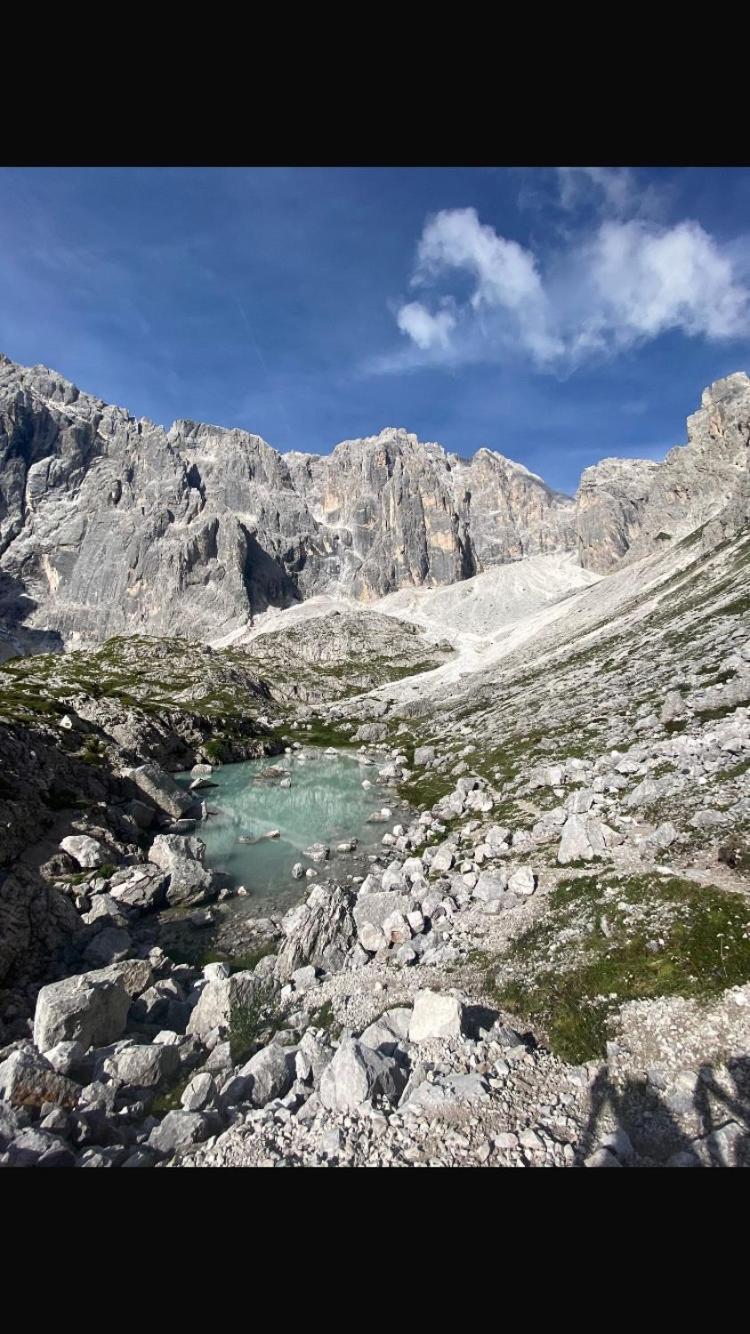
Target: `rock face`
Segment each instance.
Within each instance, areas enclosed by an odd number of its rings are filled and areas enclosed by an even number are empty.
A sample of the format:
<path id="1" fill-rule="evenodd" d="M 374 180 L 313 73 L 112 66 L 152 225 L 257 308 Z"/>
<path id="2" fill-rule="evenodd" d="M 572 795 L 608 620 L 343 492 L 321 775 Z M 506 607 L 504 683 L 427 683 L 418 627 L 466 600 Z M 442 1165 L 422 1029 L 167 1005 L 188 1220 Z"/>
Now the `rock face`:
<path id="1" fill-rule="evenodd" d="M 541 552 L 573 548 L 573 503 L 520 466 L 485 448 L 466 462 L 401 430 L 389 429 L 364 440 L 343 442 L 328 456 L 277 453 L 256 435 L 178 420 L 169 431 L 87 395 L 46 367 L 24 368 L 0 358 L 0 610 L 10 651 L 95 640 L 123 632 L 188 633 L 199 638 L 237 630 L 270 605 L 282 606 L 322 592 L 338 592 L 369 599 L 406 585 L 446 583 L 475 574 L 485 566 Z"/>
<path id="2" fill-rule="evenodd" d="M 610 458 L 583 470 L 577 497 L 577 525 L 579 558 L 583 567 L 599 572 L 607 572 L 626 554 L 640 530 L 643 515 L 659 465 L 651 461 Z"/>
<path id="3" fill-rule="evenodd" d="M 467 461 L 398 428 L 337 445 L 330 455 L 279 454 L 256 435 L 178 420 L 169 431 L 86 394 L 46 367 L 22 368 L 0 355 L 0 615 L 3 655 L 101 640 L 118 633 L 188 634 L 203 639 L 243 629 L 260 612 L 324 593 L 370 600 L 403 588 L 450 584 L 519 558 L 576 550 L 584 567 L 605 572 L 627 554 L 641 555 L 674 540 L 735 505 L 738 523 L 748 513 L 747 442 L 750 431 L 750 380 L 740 372 L 704 390 L 702 408 L 688 420 L 688 446 L 671 451 L 664 463 L 608 459 L 584 472 L 576 501 L 549 488 L 541 478 L 496 452 L 482 447 Z"/>
<path id="4" fill-rule="evenodd" d="M 726 533 L 716 533 L 716 539 L 737 532 L 750 514 L 749 448 L 750 436 L 750 377 L 738 372 L 704 389 L 701 408 L 687 420 L 688 444 L 671 450 L 662 464 L 641 460 L 606 459 L 583 472 L 577 499 L 578 554 L 583 566 L 603 573 L 613 568 L 623 556 L 635 559 L 666 548 L 704 524 L 727 513 Z"/>
<path id="5" fill-rule="evenodd" d="M 118 1039 L 124 1030 L 130 1002 L 130 995 L 119 982 L 93 972 L 72 977 L 43 987 L 38 996 L 34 1020 L 34 1042 L 39 1051 L 44 1053 L 63 1041 L 77 1041 L 85 1048 L 104 1045 Z"/>
<path id="6" fill-rule="evenodd" d="M 745 373 L 737 373 L 715 383 L 703 391 L 701 408 L 687 420 L 688 445 L 672 449 L 656 473 L 643 515 L 640 533 L 632 548 L 632 557 L 644 555 L 666 543 L 681 538 L 716 516 L 728 506 L 736 506 L 738 522 L 750 515 L 748 484 L 750 461 L 750 379 Z"/>

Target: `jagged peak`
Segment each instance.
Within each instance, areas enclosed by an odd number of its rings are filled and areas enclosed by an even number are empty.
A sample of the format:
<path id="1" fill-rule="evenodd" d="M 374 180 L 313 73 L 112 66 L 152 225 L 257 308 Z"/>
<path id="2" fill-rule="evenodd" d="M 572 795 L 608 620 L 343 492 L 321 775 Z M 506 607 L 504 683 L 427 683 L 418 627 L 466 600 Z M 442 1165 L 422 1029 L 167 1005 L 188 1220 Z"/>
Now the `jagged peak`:
<path id="1" fill-rule="evenodd" d="M 704 408 L 709 407 L 724 399 L 733 397 L 746 392 L 750 389 L 750 377 L 743 371 L 738 371 L 716 381 L 705 388 L 702 393 L 701 402 Z"/>
<path id="2" fill-rule="evenodd" d="M 181 442 L 188 446 L 194 441 L 212 439 L 222 441 L 226 439 L 248 442 L 254 446 L 278 455 L 278 451 L 260 436 L 239 427 L 229 427 L 188 419 L 175 419 L 168 433 L 169 440 Z"/>

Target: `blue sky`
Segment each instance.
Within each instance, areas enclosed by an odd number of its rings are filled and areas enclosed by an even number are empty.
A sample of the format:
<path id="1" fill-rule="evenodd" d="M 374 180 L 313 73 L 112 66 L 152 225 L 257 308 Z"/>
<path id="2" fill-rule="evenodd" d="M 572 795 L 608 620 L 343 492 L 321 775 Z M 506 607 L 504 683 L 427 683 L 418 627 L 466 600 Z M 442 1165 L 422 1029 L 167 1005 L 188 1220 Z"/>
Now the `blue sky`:
<path id="1" fill-rule="evenodd" d="M 338 442 L 400 425 L 465 456 L 484 444 L 518 460 L 562 489 L 573 491 L 582 468 L 610 454 L 657 458 L 685 438 L 685 417 L 699 405 L 701 388 L 722 375 L 750 368 L 750 169 L 499 168 L 15 169 L 0 169 L 0 350 L 22 364 L 47 363 L 93 394 L 166 425 L 182 416 L 252 430 L 277 448 L 325 452 Z"/>

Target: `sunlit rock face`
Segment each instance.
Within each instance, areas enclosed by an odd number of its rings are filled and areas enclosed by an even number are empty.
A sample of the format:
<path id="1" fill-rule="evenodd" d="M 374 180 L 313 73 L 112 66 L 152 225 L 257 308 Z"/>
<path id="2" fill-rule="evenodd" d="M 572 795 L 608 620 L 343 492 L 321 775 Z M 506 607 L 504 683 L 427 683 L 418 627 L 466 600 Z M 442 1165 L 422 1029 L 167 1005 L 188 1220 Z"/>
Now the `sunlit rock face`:
<path id="1" fill-rule="evenodd" d="M 490 565 L 547 550 L 569 550 L 573 543 L 572 504 L 524 469 L 484 449 L 468 463 L 403 431 L 390 429 L 365 440 L 343 442 L 328 456 L 277 453 L 256 435 L 180 420 L 168 431 L 85 394 L 47 367 L 22 368 L 4 358 L 0 364 L 0 554 L 4 624 L 56 631 L 65 642 L 98 640 L 119 632 L 186 633 L 202 638 L 240 628 L 265 609 L 329 591 L 367 601 L 405 586 L 440 585 L 467 577 Z"/>
<path id="2" fill-rule="evenodd" d="M 718 381 L 703 391 L 701 408 L 687 419 L 688 444 L 672 448 L 661 465 L 645 460 L 606 459 L 583 472 L 576 500 L 578 549 L 581 565 L 599 572 L 608 572 L 624 558 L 633 560 L 664 549 L 707 523 L 720 522 L 713 540 L 736 533 L 750 515 L 750 488 L 748 468 L 750 433 L 750 379 L 742 372 Z"/>
<path id="3" fill-rule="evenodd" d="M 628 551 L 640 532 L 644 512 L 659 466 L 656 462 L 611 458 L 583 470 L 577 497 L 577 537 L 580 562 L 585 568 L 604 573 L 613 568 Z"/>
<path id="4" fill-rule="evenodd" d="M 577 551 L 582 566 L 600 572 L 658 548 L 728 510 L 740 524 L 747 513 L 747 440 L 750 433 L 750 380 L 736 374 L 704 391 L 702 408 L 688 420 L 689 445 L 671 451 L 664 463 L 609 459 L 584 473 L 576 501 L 553 490 L 529 470 L 484 447 L 467 460 L 398 428 L 338 445 L 330 455 L 279 454 L 255 434 L 179 420 L 168 430 L 88 395 L 45 367 L 24 368 L 0 357 L 0 648 L 4 653 L 95 642 L 117 633 L 181 634 L 204 640 L 240 630 L 264 611 L 324 593 L 370 601 L 403 588 L 446 585 L 528 556 Z"/>

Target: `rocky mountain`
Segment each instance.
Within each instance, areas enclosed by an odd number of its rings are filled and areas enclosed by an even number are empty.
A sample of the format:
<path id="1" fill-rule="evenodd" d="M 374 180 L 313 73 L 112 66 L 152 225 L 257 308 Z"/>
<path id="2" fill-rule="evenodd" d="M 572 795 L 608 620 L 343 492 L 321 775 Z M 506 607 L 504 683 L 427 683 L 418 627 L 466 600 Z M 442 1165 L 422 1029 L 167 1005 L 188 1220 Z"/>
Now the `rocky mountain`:
<path id="1" fill-rule="evenodd" d="M 725 535 L 738 532 L 750 513 L 750 379 L 742 372 L 718 381 L 703 391 L 701 408 L 687 419 L 688 444 L 671 450 L 661 465 L 641 460 L 606 459 L 583 472 L 577 499 L 578 551 L 582 566 L 605 573 L 615 567 L 621 558 L 637 559 L 676 541 L 709 521 L 724 515 Z"/>
<path id="2" fill-rule="evenodd" d="M 45 367 L 23 368 L 0 356 L 0 619 L 4 657 L 9 653 L 98 642 L 115 633 L 186 634 L 204 639 L 233 633 L 265 610 L 323 594 L 369 601 L 402 589 L 454 584 L 501 564 L 532 556 L 576 551 L 584 568 L 603 573 L 628 556 L 639 556 L 684 534 L 736 503 L 740 522 L 746 511 L 750 380 L 736 374 L 704 391 L 702 408 L 688 420 L 688 446 L 672 450 L 663 464 L 610 458 L 584 472 L 576 500 L 554 491 L 527 469 L 484 447 L 467 461 L 398 428 L 336 446 L 330 455 L 279 454 L 256 435 L 180 420 L 169 431 L 92 397 Z"/>
<path id="3" fill-rule="evenodd" d="M 10 649 L 34 648 L 0 670 L 0 1167 L 205 1165 L 736 1166 L 750 1163 L 750 557 L 747 377 L 714 384 L 689 424 L 689 442 L 661 464 L 608 460 L 586 473 L 574 504 L 489 450 L 463 462 L 398 431 L 339 447 L 330 458 L 278 455 L 256 437 L 180 422 L 168 433 L 83 396 L 50 372 L 3 366 L 2 584 Z M 251 756 L 274 757 L 262 774 L 282 805 L 321 749 L 332 768 L 358 761 L 377 841 L 334 840 L 324 816 L 288 876 L 293 905 L 282 914 L 246 887 L 236 885 L 207 851 L 222 816 L 219 765 Z M 127 633 L 66 654 L 38 652 L 113 625 Z M 250 613 L 288 599 L 295 603 L 248 630 Z M 199 641 L 220 626 L 223 644 Z"/>
<path id="4" fill-rule="evenodd" d="M 406 586 L 447 584 L 492 565 L 536 553 L 569 550 L 574 543 L 573 503 L 520 466 L 485 448 L 467 462 L 398 429 L 365 440 L 343 442 L 328 456 L 277 453 L 256 435 L 178 420 L 169 432 L 91 397 L 45 367 L 22 368 L 3 358 L 0 362 L 0 605 L 7 649 L 54 646 L 50 634 L 69 645 L 97 641 L 117 632 L 188 633 L 199 639 L 229 633 L 266 609 L 327 592 L 368 600 Z"/>

